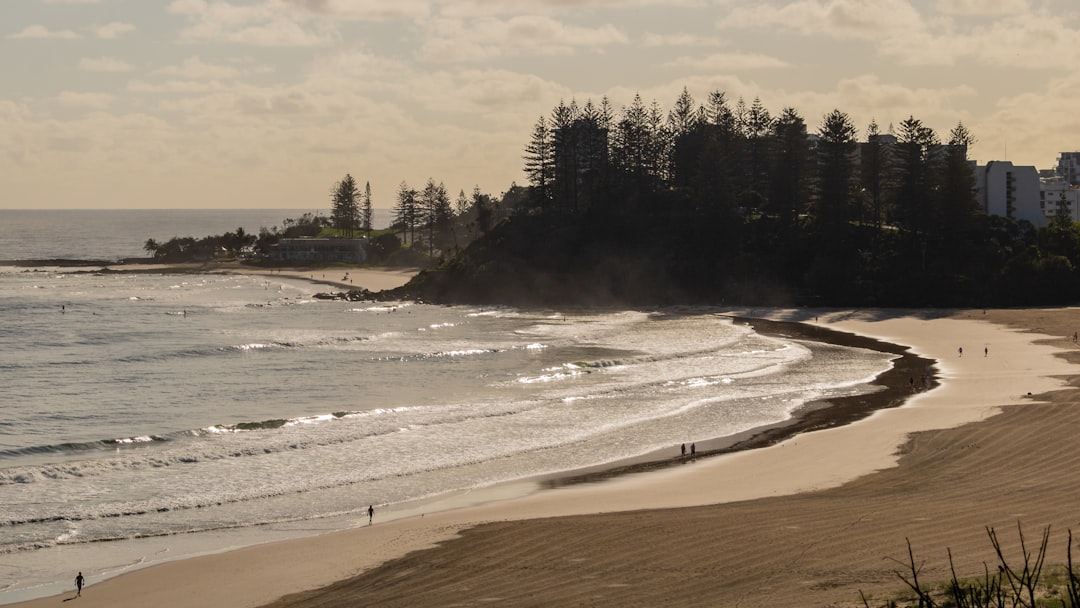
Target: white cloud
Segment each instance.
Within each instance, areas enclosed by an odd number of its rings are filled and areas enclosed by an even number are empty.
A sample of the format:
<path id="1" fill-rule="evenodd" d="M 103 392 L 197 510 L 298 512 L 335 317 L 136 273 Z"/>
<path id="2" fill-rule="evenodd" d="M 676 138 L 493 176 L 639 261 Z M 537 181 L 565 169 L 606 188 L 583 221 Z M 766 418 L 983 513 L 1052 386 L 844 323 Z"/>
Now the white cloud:
<path id="1" fill-rule="evenodd" d="M 790 67 L 790 64 L 780 59 L 763 54 L 736 52 L 732 53 L 720 53 L 702 57 L 692 56 L 681 56 L 664 65 L 670 67 L 684 67 L 696 70 L 719 72 L 783 68 Z"/>
<path id="2" fill-rule="evenodd" d="M 527 13 L 542 13 L 547 14 L 564 13 L 568 14 L 593 9 L 631 10 L 651 6 L 674 7 L 704 7 L 719 0 L 433 0 L 433 4 L 439 5 L 440 14 L 446 17 L 465 18 L 474 18 Z"/>
<path id="3" fill-rule="evenodd" d="M 190 42 L 220 42 L 269 47 L 311 47 L 328 45 L 340 39 L 331 20 L 313 18 L 308 11 L 292 6 L 284 0 L 266 0 L 252 4 L 241 5 L 219 0 L 175 0 L 167 7 L 170 13 L 188 17 L 192 23 L 180 32 L 181 39 Z"/>
<path id="4" fill-rule="evenodd" d="M 225 80 L 235 78 L 240 74 L 240 70 L 232 66 L 207 63 L 196 56 L 187 58 L 181 64 L 166 67 L 156 70 L 155 74 L 160 74 L 194 80 Z"/>
<path id="5" fill-rule="evenodd" d="M 647 47 L 704 47 L 721 46 L 725 43 L 718 38 L 701 36 L 693 34 L 681 33 L 669 34 L 647 33 L 642 40 L 642 44 Z"/>
<path id="6" fill-rule="evenodd" d="M 110 22 L 110 23 L 92 28 L 93 33 L 100 39 L 116 39 L 121 35 L 130 32 L 135 31 L 136 27 L 132 24 L 124 22 Z"/>
<path id="7" fill-rule="evenodd" d="M 1004 65 L 1037 69 L 1049 69 L 1080 60 L 1080 32 L 1063 15 L 1044 10 L 1028 10 L 1026 0 L 939 0 L 938 8 L 945 15 L 926 19 L 906 0 L 796 0 L 780 6 L 762 5 L 735 8 L 716 24 L 722 29 L 774 29 L 797 32 L 808 37 L 866 41 L 876 47 L 878 54 L 892 59 L 902 65 L 929 65 L 950 66 L 962 61 L 998 66 Z"/>
<path id="8" fill-rule="evenodd" d="M 1029 12 L 963 28 L 950 24 L 938 32 L 923 32 L 906 40 L 901 38 L 882 40 L 879 50 L 883 55 L 891 56 L 901 63 L 911 65 L 952 65 L 961 60 L 966 60 L 992 66 L 1010 66 L 1034 69 L 1057 69 L 1080 61 L 1080 30 L 1072 27 L 1058 16 L 1040 12 Z"/>
<path id="9" fill-rule="evenodd" d="M 793 30 L 805 35 L 822 35 L 835 38 L 872 40 L 901 33 L 921 30 L 925 28 L 921 15 L 906 0 L 798 0 L 779 7 L 757 3 L 751 7 L 736 7 L 717 23 L 720 28 L 747 28 Z"/>
<path id="10" fill-rule="evenodd" d="M 80 60 L 79 67 L 84 71 L 90 72 L 117 73 L 128 72 L 133 70 L 133 66 L 119 59 L 108 57 L 102 57 L 98 58 L 84 58 Z"/>
<path id="11" fill-rule="evenodd" d="M 104 109 L 111 105 L 114 99 L 113 95 L 102 93 L 89 93 L 81 92 L 63 91 L 54 99 L 60 104 L 64 106 L 71 107 L 97 109 Z"/>
<path id="12" fill-rule="evenodd" d="M 943 14 L 958 15 L 989 16 L 1024 13 L 1030 10 L 1026 0 L 937 0 L 937 11 Z"/>
<path id="13" fill-rule="evenodd" d="M 8 35 L 8 39 L 56 39 L 71 40 L 78 39 L 82 36 L 71 30 L 61 30 L 53 31 L 41 25 L 31 25 L 16 33 Z"/>
<path id="14" fill-rule="evenodd" d="M 83 5 L 96 4 L 100 3 L 100 0 L 42 0 L 46 4 L 74 5 Z"/>
<path id="15" fill-rule="evenodd" d="M 287 3 L 319 15 L 336 18 L 366 21 L 378 21 L 404 19 L 422 19 L 430 16 L 430 9 L 428 0 L 397 0 L 393 1 L 381 0 L 286 0 Z"/>
<path id="16" fill-rule="evenodd" d="M 212 81 L 168 80 L 160 83 L 150 83 L 143 81 L 133 81 L 127 85 L 127 90 L 134 93 L 157 94 L 201 94 L 209 92 L 216 92 L 225 90 L 225 86 L 220 82 Z"/>
<path id="17" fill-rule="evenodd" d="M 421 57 L 434 61 L 462 61 L 488 59 L 502 55 L 527 52 L 546 55 L 571 53 L 576 49 L 600 50 L 613 45 L 629 44 L 628 36 L 612 24 L 591 27 L 581 26 L 559 21 L 545 16 L 522 15 L 506 19 L 489 18 L 466 21 L 451 19 L 439 19 L 428 24 L 424 44 L 420 51 Z"/>

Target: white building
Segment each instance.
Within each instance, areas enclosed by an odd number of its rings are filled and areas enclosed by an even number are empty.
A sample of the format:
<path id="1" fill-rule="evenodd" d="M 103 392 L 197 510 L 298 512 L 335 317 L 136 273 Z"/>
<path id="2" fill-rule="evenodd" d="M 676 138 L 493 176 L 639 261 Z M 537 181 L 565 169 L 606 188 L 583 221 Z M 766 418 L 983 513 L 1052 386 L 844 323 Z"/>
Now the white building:
<path id="1" fill-rule="evenodd" d="M 1080 190 L 1064 179 L 1058 178 L 1042 179 L 1040 186 L 1040 205 L 1047 221 L 1058 213 L 1060 209 L 1064 208 L 1072 222 L 1080 221 Z"/>
<path id="2" fill-rule="evenodd" d="M 991 161 L 984 165 L 976 165 L 976 199 L 985 213 L 1020 220 L 1027 220 L 1037 227 L 1046 226 L 1047 218 L 1043 208 L 1039 174 L 1034 166 L 1016 166 L 1008 161 Z"/>

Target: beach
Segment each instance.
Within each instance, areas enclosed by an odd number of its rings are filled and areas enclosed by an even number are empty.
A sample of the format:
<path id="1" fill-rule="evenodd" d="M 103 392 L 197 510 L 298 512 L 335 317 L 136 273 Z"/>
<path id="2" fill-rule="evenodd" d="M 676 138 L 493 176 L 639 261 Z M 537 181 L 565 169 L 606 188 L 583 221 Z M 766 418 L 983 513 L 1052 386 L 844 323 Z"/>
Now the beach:
<path id="1" fill-rule="evenodd" d="M 383 522 L 377 510 L 373 526 L 162 564 L 98 583 L 90 579 L 79 605 L 138 606 L 317 606 L 574 605 L 829 606 L 860 605 L 859 593 L 882 599 L 904 588 L 896 574 L 907 554 L 906 538 L 923 566 L 922 581 L 945 581 L 950 548 L 960 575 L 982 574 L 982 562 L 994 563 L 985 527 L 995 527 L 1008 551 L 1017 546 L 1016 524 L 1021 523 L 1030 540 L 1052 525 L 1049 563 L 1064 563 L 1066 529 L 1080 526 L 1076 477 L 1080 461 L 1071 445 L 1080 421 L 1076 406 L 1073 332 L 1080 326 L 1080 313 L 1074 310 L 940 311 L 818 311 L 734 310 L 739 317 L 759 317 L 851 332 L 910 347 L 914 353 L 937 361 L 938 388 L 913 394 L 903 407 L 880 410 L 853 424 L 801 434 L 759 449 L 697 459 L 657 471 L 619 475 L 599 483 L 578 483 L 501 500 L 497 490 L 480 496 L 456 496 L 419 514 Z M 18 606 L 54 605 L 72 594 L 27 602 Z"/>

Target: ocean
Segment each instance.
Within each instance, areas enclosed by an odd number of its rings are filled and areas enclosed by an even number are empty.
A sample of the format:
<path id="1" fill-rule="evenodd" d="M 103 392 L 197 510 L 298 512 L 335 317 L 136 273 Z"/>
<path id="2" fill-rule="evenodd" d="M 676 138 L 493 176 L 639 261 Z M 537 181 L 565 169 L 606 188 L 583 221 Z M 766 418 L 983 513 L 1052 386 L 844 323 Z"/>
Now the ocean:
<path id="1" fill-rule="evenodd" d="M 649 310 L 524 310 L 515 308 L 327 301 L 312 298 L 321 287 L 306 281 L 261 275 L 116 274 L 81 268 L 0 266 L 0 379 L 0 604 L 59 593 L 80 569 L 91 582 L 150 564 L 231 548 L 366 524 L 368 504 L 376 506 L 376 520 L 420 513 L 434 501 L 516 483 L 528 492 L 530 479 L 645 455 L 782 421 L 808 401 L 868 391 L 867 383 L 890 366 L 893 354 L 764 336 L 708 307 Z M 242 226 L 250 233 L 296 213 L 265 211 L 0 211 L 0 260 L 137 257 L 146 238 L 217 234 Z"/>

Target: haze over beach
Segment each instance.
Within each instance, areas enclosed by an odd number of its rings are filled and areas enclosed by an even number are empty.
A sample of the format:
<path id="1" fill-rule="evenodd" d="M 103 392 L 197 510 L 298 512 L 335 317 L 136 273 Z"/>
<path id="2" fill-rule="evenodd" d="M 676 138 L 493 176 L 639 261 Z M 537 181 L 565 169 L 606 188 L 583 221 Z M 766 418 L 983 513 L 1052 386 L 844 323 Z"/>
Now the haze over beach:
<path id="1" fill-rule="evenodd" d="M 883 130 L 913 115 L 942 134 L 962 120 L 978 139 L 971 158 L 1052 167 L 1058 152 L 1075 149 L 1078 123 L 1073 108 L 1080 82 L 1080 17 L 1072 0 L 878 0 L 862 0 L 507 2 L 405 0 L 399 2 L 268 0 L 16 0 L 0 4 L 0 64 L 6 79 L 0 95 L 0 183 L 6 185 L 0 208 L 306 208 L 325 201 L 332 184 L 347 172 L 372 183 L 376 206 L 389 208 L 399 182 L 443 181 L 452 193 L 475 187 L 496 195 L 523 181 L 520 155 L 532 124 L 560 101 L 609 98 L 616 110 L 630 103 L 635 93 L 669 108 L 684 86 L 700 101 L 712 90 L 726 91 L 729 100 L 758 98 L 776 115 L 785 106 L 796 107 L 813 130 L 834 107 L 849 114 L 861 132 L 874 118 Z"/>

